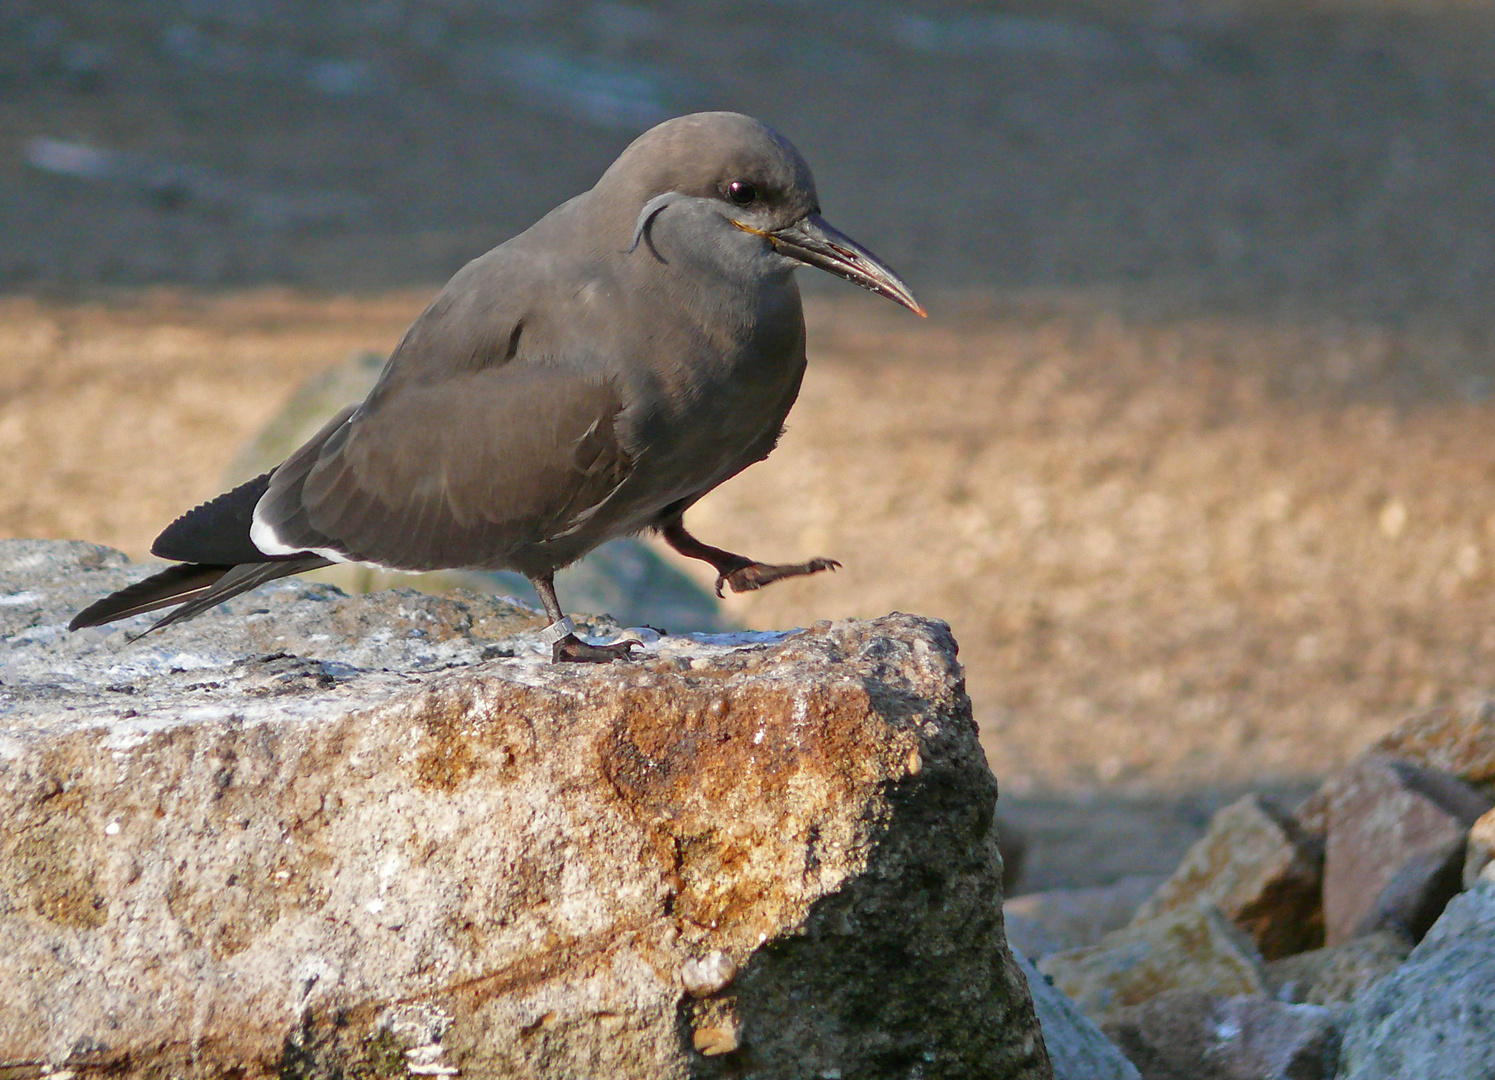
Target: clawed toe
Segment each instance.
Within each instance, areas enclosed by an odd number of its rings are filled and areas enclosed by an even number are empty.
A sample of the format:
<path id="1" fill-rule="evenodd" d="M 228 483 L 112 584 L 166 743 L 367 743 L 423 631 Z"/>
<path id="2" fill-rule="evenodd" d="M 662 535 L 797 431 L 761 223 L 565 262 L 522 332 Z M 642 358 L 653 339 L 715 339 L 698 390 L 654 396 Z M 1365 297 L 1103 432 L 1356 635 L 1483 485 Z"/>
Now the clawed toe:
<path id="1" fill-rule="evenodd" d="M 552 659 L 554 663 L 570 662 L 575 663 L 608 663 L 616 659 L 632 660 L 631 649 L 635 647 L 643 647 L 642 642 L 632 639 L 604 645 L 591 644 L 583 641 L 574 634 L 569 634 L 555 642 L 552 648 Z"/>
<path id="2" fill-rule="evenodd" d="M 719 597 L 723 596 L 722 589 L 724 585 L 736 593 L 756 590 L 775 581 L 798 576 L 805 576 L 829 570 L 839 569 L 841 565 L 838 561 L 827 558 L 815 558 L 804 563 L 787 565 L 774 565 L 754 562 L 737 568 L 728 573 L 720 575 L 716 582 L 716 592 Z"/>

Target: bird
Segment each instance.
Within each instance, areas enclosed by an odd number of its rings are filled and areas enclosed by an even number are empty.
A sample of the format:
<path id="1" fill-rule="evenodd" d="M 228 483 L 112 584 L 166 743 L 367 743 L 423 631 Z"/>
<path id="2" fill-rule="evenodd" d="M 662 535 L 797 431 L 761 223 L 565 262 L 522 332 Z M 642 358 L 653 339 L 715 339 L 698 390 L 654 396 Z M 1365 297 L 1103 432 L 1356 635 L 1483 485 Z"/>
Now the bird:
<path id="1" fill-rule="evenodd" d="M 886 263 L 823 219 L 812 172 L 790 140 L 757 119 L 727 111 L 670 118 L 637 137 L 591 187 L 459 270 L 402 336 L 366 399 L 343 409 L 277 467 L 187 512 L 161 531 L 150 552 L 176 564 L 84 608 L 69 624 L 73 631 L 177 605 L 145 633 L 191 617 L 268 581 L 342 562 L 407 571 L 450 569 L 518 571 L 531 581 L 551 622 L 542 633 L 555 663 L 629 659 L 638 640 L 599 644 L 581 639 L 556 599 L 553 575 L 608 540 L 653 530 L 676 552 L 715 568 L 717 596 L 840 567 L 832 558 L 776 566 L 709 545 L 687 531 L 682 517 L 698 499 L 774 450 L 806 371 L 806 331 L 795 269 L 811 265 L 928 316 L 909 287 Z"/>

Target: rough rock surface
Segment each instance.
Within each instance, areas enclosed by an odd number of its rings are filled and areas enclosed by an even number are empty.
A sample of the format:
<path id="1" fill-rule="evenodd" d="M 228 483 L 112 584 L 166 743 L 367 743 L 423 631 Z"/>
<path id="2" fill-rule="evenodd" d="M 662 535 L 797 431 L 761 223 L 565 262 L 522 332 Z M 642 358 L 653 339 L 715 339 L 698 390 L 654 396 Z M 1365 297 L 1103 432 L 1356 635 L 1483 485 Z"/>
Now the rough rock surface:
<path id="1" fill-rule="evenodd" d="M 1032 997 L 1056 1080 L 1139 1080 L 1137 1070 L 1117 1047 L 1065 994 L 1054 988 L 1032 960 L 1015 947 L 1013 952 L 1024 975 Z"/>
<path id="2" fill-rule="evenodd" d="M 1469 707 L 1437 709 L 1407 720 L 1374 745 L 1372 752 L 1409 761 L 1456 776 L 1474 786 L 1495 786 L 1495 701 L 1485 701 Z"/>
<path id="3" fill-rule="evenodd" d="M 1104 1027 L 1137 1067 L 1144 1080 L 1328 1080 L 1334 1076 L 1341 1042 L 1330 1010 L 1316 1005 L 1296 1005 L 1249 997 L 1220 998 L 1193 991 L 1171 991 L 1129 1011 Z"/>
<path id="4" fill-rule="evenodd" d="M 62 625 L 83 602 L 146 572 L 93 545 L 0 541 L 0 918 L 0 1070 L 13 1079 L 83 1069 L 129 1076 L 474 1076 L 1047 1077 L 1051 1074 L 1022 974 L 1004 944 L 993 814 L 996 783 L 985 766 L 947 627 L 908 616 L 818 626 L 802 633 L 654 640 L 637 664 L 549 666 L 534 633 L 544 618 L 495 598 L 444 599 L 410 593 L 354 597 L 291 581 L 243 596 L 203 618 L 132 643 L 119 626 L 68 634 Z"/>
<path id="5" fill-rule="evenodd" d="M 1334 779 L 1329 802 L 1323 894 L 1327 944 L 1337 944 L 1376 930 L 1399 930 L 1419 939 L 1461 886 L 1466 841 L 1471 825 L 1492 807 L 1488 799 L 1449 773 L 1373 754 Z"/>
<path id="6" fill-rule="evenodd" d="M 1318 947 L 1324 941 L 1320 895 L 1323 858 L 1322 846 L 1305 837 L 1295 822 L 1254 795 L 1247 795 L 1215 814 L 1208 831 L 1189 851 L 1178 868 L 1138 910 L 1134 921 L 1143 922 L 1188 904 L 1203 902 L 1214 905 L 1252 937 L 1264 958 L 1270 960 Z"/>
<path id="7" fill-rule="evenodd" d="M 1262 962 L 1250 939 L 1216 909 L 1201 905 L 1182 908 L 1144 923 L 1136 923 L 1105 936 L 1096 945 L 1052 954 L 1041 959 L 1037 966 L 1093 1020 L 1102 1024 L 1124 1010 L 1171 989 L 1192 989 L 1222 997 L 1259 994 L 1264 991 Z"/>
<path id="8" fill-rule="evenodd" d="M 1394 931 L 1380 931 L 1357 938 L 1339 945 L 1321 948 L 1278 960 L 1265 966 L 1268 986 L 1274 997 L 1281 1001 L 1334 1006 L 1349 1004 L 1362 992 L 1399 967 L 1411 951 L 1412 943 L 1405 935 Z"/>
<path id="9" fill-rule="evenodd" d="M 1010 943 L 1031 959 L 1036 960 L 1047 954 L 1095 944 L 1106 934 L 1128 925 L 1141 903 L 1158 887 L 1162 879 L 1148 875 L 1130 875 L 1106 886 L 1050 890 L 1013 897 L 1004 902 L 1004 918 Z"/>
<path id="10" fill-rule="evenodd" d="M 1340 1076 L 1345 1080 L 1492 1080 L 1495 1076 L 1495 1010 L 1491 1006 L 1491 991 L 1495 984 L 1495 883 L 1485 883 L 1455 898 L 1404 965 L 1357 998 L 1344 1034 Z"/>

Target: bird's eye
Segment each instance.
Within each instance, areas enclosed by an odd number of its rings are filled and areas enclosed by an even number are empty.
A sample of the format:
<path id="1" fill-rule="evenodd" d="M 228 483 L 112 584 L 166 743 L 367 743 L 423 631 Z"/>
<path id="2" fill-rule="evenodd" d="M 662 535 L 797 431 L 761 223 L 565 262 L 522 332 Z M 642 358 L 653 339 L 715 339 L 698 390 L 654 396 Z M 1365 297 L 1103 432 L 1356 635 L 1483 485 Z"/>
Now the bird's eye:
<path id="1" fill-rule="evenodd" d="M 757 199 L 758 192 L 755 186 L 749 182 L 739 180 L 730 182 L 727 188 L 727 195 L 734 204 L 741 206 L 749 205 Z"/>

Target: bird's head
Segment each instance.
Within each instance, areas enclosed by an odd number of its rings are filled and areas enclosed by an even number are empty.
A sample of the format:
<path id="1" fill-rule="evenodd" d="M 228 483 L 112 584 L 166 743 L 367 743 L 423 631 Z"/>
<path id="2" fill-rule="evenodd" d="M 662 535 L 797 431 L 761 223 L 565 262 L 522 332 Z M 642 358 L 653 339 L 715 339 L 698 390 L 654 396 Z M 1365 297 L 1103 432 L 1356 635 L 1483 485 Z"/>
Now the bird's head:
<path id="1" fill-rule="evenodd" d="M 821 215 L 814 179 L 801 154 L 782 136 L 750 117 L 728 111 L 687 115 L 660 124 L 635 140 L 600 180 L 597 188 L 636 212 L 629 252 L 651 245 L 651 230 L 658 224 L 669 229 L 674 239 L 717 260 L 781 271 L 802 264 L 815 266 L 891 299 L 924 317 L 926 313 L 902 279 L 873 253 L 832 227 Z"/>

